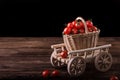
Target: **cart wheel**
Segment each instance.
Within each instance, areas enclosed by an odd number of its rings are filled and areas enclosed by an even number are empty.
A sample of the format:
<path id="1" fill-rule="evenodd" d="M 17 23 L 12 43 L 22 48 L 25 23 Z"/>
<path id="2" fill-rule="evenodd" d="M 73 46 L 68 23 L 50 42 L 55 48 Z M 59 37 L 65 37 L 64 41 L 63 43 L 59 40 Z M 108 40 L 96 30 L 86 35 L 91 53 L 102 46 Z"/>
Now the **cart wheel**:
<path id="1" fill-rule="evenodd" d="M 76 57 L 72 58 L 69 62 L 67 67 L 68 71 L 68 73 L 72 76 L 79 76 L 84 72 L 86 67 L 86 63 L 84 59 L 81 57 Z"/>
<path id="2" fill-rule="evenodd" d="M 95 62 L 95 66 L 97 70 L 103 72 L 107 71 L 111 68 L 112 62 L 112 57 L 110 53 L 103 52 L 101 53 L 97 56 L 96 55 Z"/>
<path id="3" fill-rule="evenodd" d="M 53 67 L 58 68 L 65 66 L 65 63 L 62 62 L 58 60 L 53 57 L 54 51 L 51 55 L 50 60 Z"/>

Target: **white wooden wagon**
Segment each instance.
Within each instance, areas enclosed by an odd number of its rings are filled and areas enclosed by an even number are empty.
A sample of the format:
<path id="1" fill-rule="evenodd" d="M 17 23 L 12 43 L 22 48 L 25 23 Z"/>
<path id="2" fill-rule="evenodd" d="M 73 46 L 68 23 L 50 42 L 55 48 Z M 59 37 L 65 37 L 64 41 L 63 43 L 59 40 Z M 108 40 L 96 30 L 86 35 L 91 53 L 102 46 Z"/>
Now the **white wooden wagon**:
<path id="1" fill-rule="evenodd" d="M 52 66 L 54 66 L 56 68 L 60 68 L 66 65 L 67 65 L 67 69 L 68 73 L 72 76 L 79 76 L 84 72 L 86 67 L 86 63 L 87 63 L 94 59 L 95 68 L 99 71 L 104 72 L 108 71 L 111 68 L 112 64 L 112 57 L 110 53 L 109 54 L 109 49 L 111 46 L 111 44 L 101 45 L 97 46 L 97 42 L 99 35 L 100 30 L 99 30 L 96 32 L 88 32 L 87 29 L 84 19 L 80 17 L 79 17 L 75 20 L 79 20 L 78 19 L 82 21 L 83 21 L 85 28 L 85 34 L 67 35 L 63 35 L 63 37 L 64 43 L 52 45 L 51 44 L 51 48 L 55 49 L 54 50 L 51 55 L 50 59 Z M 63 58 L 60 56 L 60 52 L 66 50 L 68 51 L 68 55 L 67 58 Z"/>

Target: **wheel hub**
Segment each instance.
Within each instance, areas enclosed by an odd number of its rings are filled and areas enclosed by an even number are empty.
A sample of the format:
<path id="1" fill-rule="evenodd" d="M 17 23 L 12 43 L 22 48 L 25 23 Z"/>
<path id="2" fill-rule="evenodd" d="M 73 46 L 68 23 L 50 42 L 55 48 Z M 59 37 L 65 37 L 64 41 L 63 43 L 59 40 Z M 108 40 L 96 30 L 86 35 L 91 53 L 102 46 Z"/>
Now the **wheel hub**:
<path id="1" fill-rule="evenodd" d="M 103 59 L 103 64 L 106 64 L 106 59 Z"/>

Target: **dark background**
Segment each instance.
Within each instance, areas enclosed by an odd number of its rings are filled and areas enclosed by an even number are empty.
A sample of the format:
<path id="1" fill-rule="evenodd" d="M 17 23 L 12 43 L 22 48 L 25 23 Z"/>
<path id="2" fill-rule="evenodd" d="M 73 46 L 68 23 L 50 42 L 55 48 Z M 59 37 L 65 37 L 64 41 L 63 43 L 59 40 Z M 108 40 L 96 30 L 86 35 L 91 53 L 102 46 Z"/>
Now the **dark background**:
<path id="1" fill-rule="evenodd" d="M 65 24 L 69 22 L 74 20 L 76 17 L 80 16 L 87 20 L 88 19 L 92 19 L 95 26 L 96 25 L 99 29 L 100 27 L 101 31 L 100 36 L 115 37 L 113 36 L 117 37 L 120 36 L 120 29 L 119 31 L 120 23 L 120 1 L 118 0 L 108 0 L 104 1 L 100 0 L 92 0 L 66 1 L 57 1 L 59 0 L 53 1 L 51 3 L 51 0 L 47 1 L 35 0 L 20 0 L 12 1 L 0 0 L 0 23 L 0 36 L 26 36 L 39 37 L 48 36 L 52 37 L 57 36 L 62 36 L 62 32 L 65 26 Z"/>

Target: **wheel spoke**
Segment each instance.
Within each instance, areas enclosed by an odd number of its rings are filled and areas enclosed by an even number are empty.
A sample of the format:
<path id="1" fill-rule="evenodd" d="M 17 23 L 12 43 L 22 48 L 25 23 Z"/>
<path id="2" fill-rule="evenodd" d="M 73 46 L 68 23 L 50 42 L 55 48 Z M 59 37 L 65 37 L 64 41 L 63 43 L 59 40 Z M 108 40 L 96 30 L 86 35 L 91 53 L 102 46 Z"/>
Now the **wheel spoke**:
<path id="1" fill-rule="evenodd" d="M 77 66 L 77 68 L 76 68 L 78 71 L 81 70 L 81 66 Z"/>
<path id="2" fill-rule="evenodd" d="M 106 69 L 107 68 L 105 63 L 103 66 L 103 69 Z"/>
<path id="3" fill-rule="evenodd" d="M 99 68 L 103 67 L 102 66 L 102 64 L 98 64 Z"/>
<path id="4" fill-rule="evenodd" d="M 79 59 L 77 64 L 81 64 L 82 60 L 81 62 L 81 59 Z"/>
<path id="5" fill-rule="evenodd" d="M 77 61 L 75 59 L 72 64 L 75 65 L 77 64 Z"/>
<path id="6" fill-rule="evenodd" d="M 74 72 L 75 71 L 75 67 L 72 67 L 71 70 L 71 72 Z"/>
<path id="7" fill-rule="evenodd" d="M 102 63 L 103 61 L 102 60 L 98 60 L 98 64 Z"/>
<path id="8" fill-rule="evenodd" d="M 109 67 L 110 64 L 105 64 L 106 68 Z"/>
<path id="9" fill-rule="evenodd" d="M 100 66 L 100 69 L 104 70 L 105 68 L 106 70 L 105 64 L 102 63 Z"/>
<path id="10" fill-rule="evenodd" d="M 105 65 L 101 65 L 100 68 L 102 70 L 106 69 L 105 68 Z"/>
<path id="11" fill-rule="evenodd" d="M 77 67 L 83 67 L 85 63 L 83 62 L 85 61 L 79 60 L 77 64 Z"/>
<path id="12" fill-rule="evenodd" d="M 81 64 L 77 64 L 77 68 L 81 67 Z"/>
<path id="13" fill-rule="evenodd" d="M 107 64 L 111 64 L 112 62 L 111 58 L 109 57 L 111 56 L 107 56 L 106 60 L 105 58 L 105 63 Z"/>
<path id="14" fill-rule="evenodd" d="M 57 64 L 58 66 L 58 62 L 55 58 L 54 60 L 54 64 Z"/>
<path id="15" fill-rule="evenodd" d="M 110 60 L 110 59 L 109 55 L 106 59 L 106 60 Z"/>
<path id="16" fill-rule="evenodd" d="M 71 63 L 70 68 L 72 72 L 75 71 L 75 66 L 76 65 L 72 64 Z"/>
<path id="17" fill-rule="evenodd" d="M 104 60 L 107 56 L 107 54 L 102 55 L 104 56 Z"/>
<path id="18" fill-rule="evenodd" d="M 78 73 L 81 73 L 81 70 L 79 70 Z"/>
<path id="19" fill-rule="evenodd" d="M 107 60 L 107 61 L 104 63 L 109 64 L 112 62 Z"/>
<path id="20" fill-rule="evenodd" d="M 84 64 L 84 61 L 81 61 L 81 64 Z"/>
<path id="21" fill-rule="evenodd" d="M 57 63 L 57 60 L 54 60 L 54 63 Z"/>
<path id="22" fill-rule="evenodd" d="M 75 67 L 75 65 L 73 64 L 71 64 L 71 67 Z"/>
<path id="23" fill-rule="evenodd" d="M 75 70 L 75 75 L 77 75 L 77 70 Z"/>
<path id="24" fill-rule="evenodd" d="M 100 59 L 103 60 L 105 58 L 102 56 L 100 56 Z"/>

